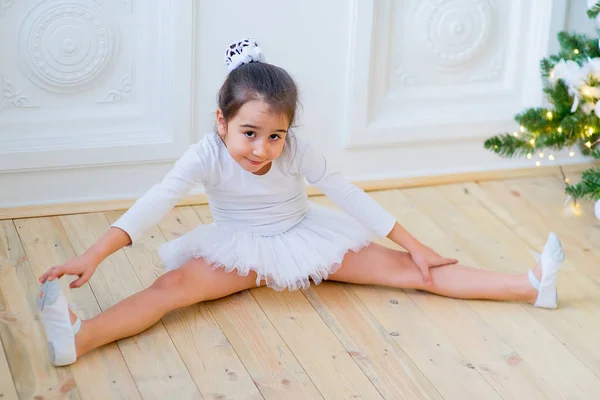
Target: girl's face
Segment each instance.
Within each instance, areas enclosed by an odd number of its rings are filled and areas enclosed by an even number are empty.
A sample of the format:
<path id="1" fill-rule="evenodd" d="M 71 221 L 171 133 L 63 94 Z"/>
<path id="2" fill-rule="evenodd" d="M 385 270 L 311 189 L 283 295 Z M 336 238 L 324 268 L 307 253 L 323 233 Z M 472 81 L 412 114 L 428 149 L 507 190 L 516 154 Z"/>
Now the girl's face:
<path id="1" fill-rule="evenodd" d="M 246 171 L 262 176 L 270 170 L 272 161 L 282 153 L 289 125 L 287 118 L 283 115 L 273 113 L 267 104 L 255 99 L 244 104 L 230 121 L 226 122 L 220 109 L 217 110 L 217 122 L 218 132 L 233 159 Z"/>

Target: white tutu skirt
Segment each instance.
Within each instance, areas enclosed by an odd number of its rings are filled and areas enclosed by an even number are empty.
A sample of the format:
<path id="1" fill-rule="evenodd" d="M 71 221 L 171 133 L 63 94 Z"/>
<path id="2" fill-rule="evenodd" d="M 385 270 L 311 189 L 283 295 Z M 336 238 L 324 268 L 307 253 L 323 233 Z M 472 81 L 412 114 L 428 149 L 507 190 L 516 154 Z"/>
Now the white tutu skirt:
<path id="1" fill-rule="evenodd" d="M 159 254 L 166 270 L 176 269 L 193 258 L 201 258 L 214 268 L 223 268 L 228 272 L 236 270 L 239 275 L 247 276 L 251 270 L 257 272 L 257 287 L 263 279 L 268 286 L 276 290 L 295 290 L 309 287 L 311 278 L 316 285 L 338 269 L 346 253 L 350 251 L 358 251 L 371 243 L 372 233 L 352 217 L 333 208 L 310 203 L 310 208 L 303 220 L 286 232 L 271 236 L 267 236 L 215 224 L 200 225 L 193 230 L 178 238 L 163 244 L 159 249 Z"/>

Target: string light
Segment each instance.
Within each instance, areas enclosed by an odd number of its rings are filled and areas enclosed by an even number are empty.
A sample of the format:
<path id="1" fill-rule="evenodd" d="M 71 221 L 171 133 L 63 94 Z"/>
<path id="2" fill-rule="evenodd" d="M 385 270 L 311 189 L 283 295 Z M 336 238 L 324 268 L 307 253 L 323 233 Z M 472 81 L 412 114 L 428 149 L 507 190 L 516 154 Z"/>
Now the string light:
<path id="1" fill-rule="evenodd" d="M 566 199 L 566 200 L 563 206 L 565 206 L 565 211 L 566 215 L 571 216 L 576 216 L 578 217 L 584 215 L 577 200 L 570 195 Z M 569 181 L 561 165 L 559 168 L 565 184 L 568 188 Z"/>
<path id="2" fill-rule="evenodd" d="M 536 161 L 536 165 L 538 168 L 541 164 L 540 161 Z"/>
<path id="3" fill-rule="evenodd" d="M 540 158 L 543 158 L 544 157 L 544 153 L 542 152 L 540 152 L 539 155 Z"/>
<path id="4" fill-rule="evenodd" d="M 586 125 L 585 130 L 585 134 L 588 138 L 589 137 L 593 134 L 593 128 L 588 128 Z"/>
<path id="5" fill-rule="evenodd" d="M 562 127 L 559 127 L 558 130 L 559 133 L 562 133 Z"/>
<path id="6" fill-rule="evenodd" d="M 535 144 L 535 139 L 532 139 L 529 141 L 532 146 L 536 145 Z"/>
<path id="7" fill-rule="evenodd" d="M 574 54 L 579 54 L 579 50 L 577 49 L 575 49 L 573 50 Z"/>
<path id="8" fill-rule="evenodd" d="M 582 210 L 578 201 L 574 199 L 571 201 L 572 200 L 571 196 L 568 196 L 566 201 L 565 202 L 565 212 L 568 216 L 581 217 L 583 214 Z"/>
<path id="9" fill-rule="evenodd" d="M 548 111 L 546 115 L 549 120 L 552 120 L 553 116 L 552 112 L 550 111 Z"/>
<path id="10" fill-rule="evenodd" d="M 591 148 L 592 144 L 590 141 L 586 142 L 585 145 L 589 148 Z"/>
<path id="11" fill-rule="evenodd" d="M 527 154 L 527 159 L 531 159 L 532 158 L 532 154 L 530 153 Z"/>
<path id="12" fill-rule="evenodd" d="M 513 132 L 513 136 L 518 137 L 520 136 L 518 132 Z"/>
<path id="13" fill-rule="evenodd" d="M 525 128 L 522 126 L 520 126 L 520 130 L 522 133 L 525 132 Z"/>
<path id="14" fill-rule="evenodd" d="M 572 158 L 575 154 L 575 152 L 571 151 L 569 153 L 570 158 L 571 156 Z"/>
<path id="15" fill-rule="evenodd" d="M 554 156 L 551 154 L 550 156 L 549 154 L 549 158 L 548 156 L 549 160 L 554 160 Z"/>

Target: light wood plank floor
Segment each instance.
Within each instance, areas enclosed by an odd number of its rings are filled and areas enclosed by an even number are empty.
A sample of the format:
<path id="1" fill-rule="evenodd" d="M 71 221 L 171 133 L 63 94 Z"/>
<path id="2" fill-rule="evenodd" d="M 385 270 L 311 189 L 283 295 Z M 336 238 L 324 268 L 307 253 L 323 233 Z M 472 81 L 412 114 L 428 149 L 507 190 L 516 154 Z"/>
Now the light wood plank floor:
<path id="1" fill-rule="evenodd" d="M 571 215 L 564 206 L 564 186 L 559 176 L 374 192 L 370 195 L 395 214 L 401 223 L 421 240 L 444 255 L 458 258 L 461 263 L 491 270 L 522 274 L 535 263 L 528 249 L 540 251 L 550 231 L 557 231 L 564 243 L 567 259 L 559 278 L 560 309 L 542 310 L 524 304 L 447 299 L 421 292 L 327 282 L 304 291 L 279 293 L 263 287 L 173 312 L 143 334 L 111 344 L 85 356 L 69 367 L 55 368 L 48 364 L 44 334 L 35 311 L 36 278 L 49 266 L 66 261 L 89 247 L 123 212 L 111 212 L 0 221 L 0 399 L 353 399 L 599 399 L 600 393 L 600 222 L 594 218 L 591 203 L 581 204 L 582 216 Z M 212 219 L 205 206 L 175 208 L 134 247 L 123 249 L 107 259 L 85 287 L 68 292 L 66 279 L 63 286 L 80 317 L 90 317 L 149 285 L 162 273 L 156 252 L 158 245 Z M 326 198 L 312 198 L 319 203 L 331 204 Z"/>

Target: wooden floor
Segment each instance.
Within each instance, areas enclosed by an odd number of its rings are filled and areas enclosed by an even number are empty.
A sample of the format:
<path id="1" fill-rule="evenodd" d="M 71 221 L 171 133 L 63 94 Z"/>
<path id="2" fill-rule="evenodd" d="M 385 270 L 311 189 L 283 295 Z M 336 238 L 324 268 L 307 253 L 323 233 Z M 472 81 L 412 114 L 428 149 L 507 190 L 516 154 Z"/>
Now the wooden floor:
<path id="1" fill-rule="evenodd" d="M 419 292 L 327 282 L 305 291 L 277 293 L 267 288 L 254 289 L 224 299 L 197 305 L 171 313 L 145 333 L 105 347 L 81 358 L 73 367 L 53 368 L 48 363 L 44 335 L 35 312 L 36 278 L 49 266 L 67 261 L 90 246 L 121 213 L 112 212 L 0 221 L 0 335 L 3 350 L 0 354 L 0 399 L 45 399 L 323 399 L 600 399 L 600 222 L 594 218 L 591 203 L 581 204 L 582 216 L 570 214 L 563 204 L 565 197 L 561 176 L 465 184 L 370 193 L 416 236 L 442 254 L 459 259 L 464 264 L 495 271 L 523 273 L 535 263 L 529 249 L 540 251 L 550 230 L 559 233 L 568 257 L 559 278 L 560 309 L 552 311 L 514 303 L 454 300 Z M 211 219 L 206 207 L 184 207 L 175 209 L 136 246 L 119 251 L 105 261 L 88 284 L 69 293 L 81 316 L 90 317 L 149 285 L 161 274 L 156 247 Z"/>

